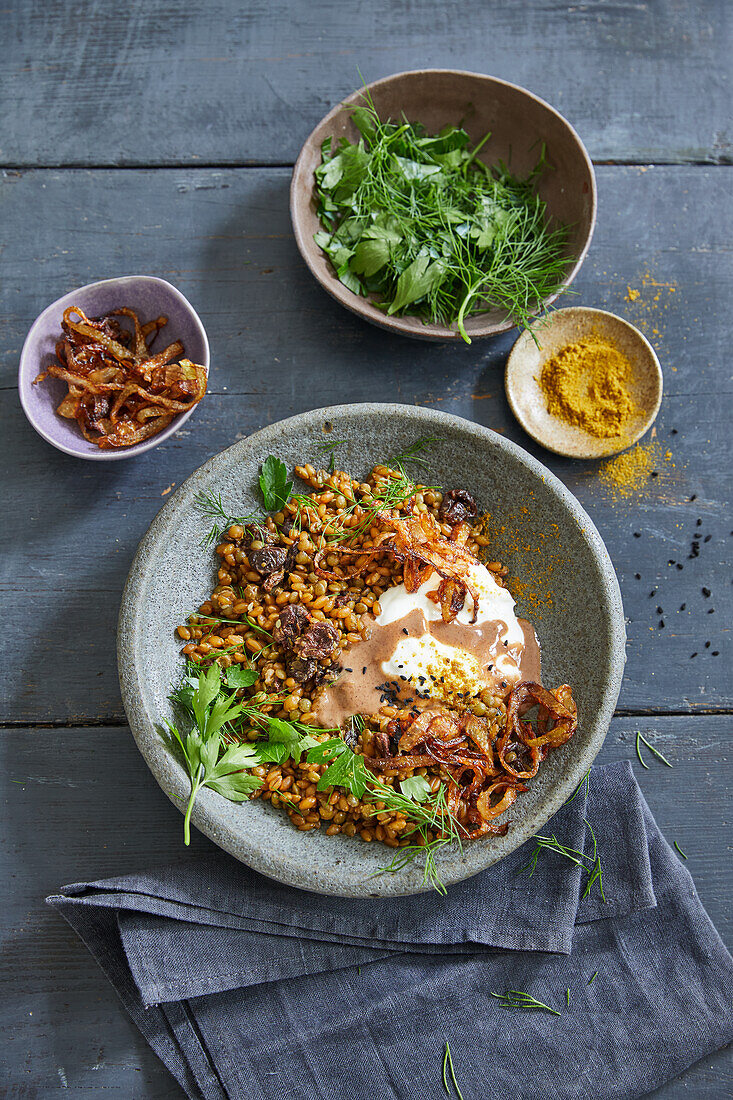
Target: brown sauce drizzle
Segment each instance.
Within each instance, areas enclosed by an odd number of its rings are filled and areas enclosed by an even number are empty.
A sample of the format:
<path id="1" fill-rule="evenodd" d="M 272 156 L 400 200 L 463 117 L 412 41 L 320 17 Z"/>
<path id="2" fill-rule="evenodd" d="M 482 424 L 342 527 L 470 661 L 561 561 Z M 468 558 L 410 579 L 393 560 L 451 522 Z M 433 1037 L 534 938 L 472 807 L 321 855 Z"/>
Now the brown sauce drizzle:
<path id="1" fill-rule="evenodd" d="M 316 713 L 319 722 L 326 727 L 339 727 L 353 714 L 377 714 L 382 705 L 390 703 L 401 706 L 412 705 L 419 709 L 425 708 L 431 686 L 430 679 L 423 684 L 398 679 L 388 680 L 381 664 L 391 659 L 399 642 L 406 634 L 417 638 L 429 633 L 443 644 L 461 648 L 477 659 L 484 671 L 484 686 L 504 698 L 520 680 L 540 681 L 540 649 L 533 626 L 526 620 L 518 619 L 525 642 L 503 645 L 502 637 L 506 632 L 506 624 L 498 620 L 469 625 L 459 622 L 427 621 L 421 609 L 416 608 L 402 618 L 380 627 L 372 621 L 370 636 L 343 653 L 341 658 L 343 670 L 335 682 L 323 688 L 317 700 Z M 515 668 L 497 669 L 497 658 L 506 654 Z"/>

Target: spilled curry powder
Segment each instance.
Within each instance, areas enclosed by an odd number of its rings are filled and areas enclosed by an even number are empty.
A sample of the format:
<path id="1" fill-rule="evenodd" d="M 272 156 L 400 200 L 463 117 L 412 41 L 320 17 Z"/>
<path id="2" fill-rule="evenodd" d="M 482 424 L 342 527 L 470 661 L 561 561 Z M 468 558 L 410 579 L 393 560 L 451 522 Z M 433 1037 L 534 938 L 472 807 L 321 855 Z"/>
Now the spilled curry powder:
<path id="1" fill-rule="evenodd" d="M 668 462 L 671 458 L 671 452 L 663 453 L 659 442 L 652 440 L 643 444 L 639 444 L 603 463 L 598 472 L 598 479 L 607 494 L 614 498 L 630 496 L 643 488 L 653 473 L 658 472 L 663 462 Z"/>
<path id="2" fill-rule="evenodd" d="M 599 438 L 621 437 L 629 420 L 637 411 L 629 386 L 633 379 L 633 367 L 628 357 L 609 341 L 599 336 L 590 335 L 561 348 L 544 363 L 538 381 L 547 404 L 547 411 L 552 415 Z"/>

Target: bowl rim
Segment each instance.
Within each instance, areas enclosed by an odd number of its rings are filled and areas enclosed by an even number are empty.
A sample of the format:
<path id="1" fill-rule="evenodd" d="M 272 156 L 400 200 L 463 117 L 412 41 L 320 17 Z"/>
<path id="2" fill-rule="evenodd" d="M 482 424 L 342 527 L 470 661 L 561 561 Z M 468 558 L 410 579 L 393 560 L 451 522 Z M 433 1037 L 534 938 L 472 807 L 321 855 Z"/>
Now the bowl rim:
<path id="1" fill-rule="evenodd" d="M 451 75 L 473 78 L 508 88 L 529 98 L 554 115 L 571 134 L 586 166 L 590 181 L 590 219 L 586 240 L 576 259 L 557 291 L 543 300 L 531 316 L 539 316 L 574 280 L 587 255 L 594 233 L 597 217 L 597 184 L 593 162 L 584 143 L 574 126 L 551 104 L 525 87 L 485 73 L 451 68 L 427 68 L 405 70 L 373 81 L 350 93 L 331 108 L 311 131 L 302 146 L 295 163 L 291 179 L 289 202 L 292 228 L 298 249 L 311 274 L 332 298 L 364 320 L 386 330 L 409 338 L 436 341 L 463 340 L 456 328 L 425 322 L 422 331 L 409 331 L 403 323 L 404 318 L 391 317 L 376 308 L 369 299 L 356 295 L 329 272 L 329 279 L 325 280 L 312 262 L 306 244 L 307 236 L 301 223 L 301 205 L 297 193 L 301 180 L 305 175 L 305 159 L 318 131 L 342 112 L 344 106 L 356 101 L 363 91 L 369 91 L 409 77 L 432 75 Z M 516 327 L 516 322 L 510 317 L 502 322 L 484 325 L 469 333 L 472 339 L 497 335 Z M 312 198 L 312 185 L 306 191 Z"/>
<path id="2" fill-rule="evenodd" d="M 630 332 L 646 352 L 658 387 L 655 402 L 642 423 L 633 436 L 624 439 L 622 445 L 601 454 L 583 455 L 560 447 L 548 441 L 534 430 L 526 418 L 523 405 L 517 401 L 515 388 L 510 384 L 510 375 L 519 355 L 532 335 L 527 329 L 521 333 L 510 350 L 505 367 L 504 384 L 507 401 L 515 418 L 527 435 L 549 452 L 579 461 L 599 461 L 627 450 L 642 438 L 651 427 L 656 419 L 662 404 L 664 383 L 662 367 L 655 349 L 645 335 L 629 320 L 611 311 L 589 306 L 572 306 L 553 311 L 547 318 L 547 324 L 550 328 L 560 316 L 575 315 L 579 317 L 599 316 L 609 318 Z"/>
<path id="3" fill-rule="evenodd" d="M 525 842 L 553 816 L 579 784 L 603 745 L 620 690 L 625 662 L 626 631 L 621 594 L 612 561 L 596 527 L 575 497 L 550 470 L 512 441 L 507 440 L 490 429 L 455 415 L 415 406 L 384 403 L 363 403 L 327 407 L 298 414 L 270 425 L 214 455 L 188 477 L 157 513 L 136 551 L 123 592 L 117 628 L 118 670 L 123 703 L 133 737 L 142 755 L 161 788 L 183 814 L 190 788 L 183 766 L 164 745 L 146 709 L 142 684 L 146 672 L 138 652 L 137 637 L 145 628 L 145 591 L 155 567 L 155 550 L 175 528 L 178 509 L 190 506 L 197 492 L 222 467 L 231 464 L 231 451 L 266 452 L 267 447 L 276 448 L 283 434 L 311 429 L 314 423 L 343 416 L 356 417 L 365 413 L 382 417 L 409 416 L 421 427 L 451 428 L 505 450 L 545 482 L 576 523 L 602 577 L 608 608 L 608 654 L 606 679 L 601 702 L 594 715 L 583 721 L 591 736 L 542 805 L 513 826 L 509 848 L 498 853 L 495 846 L 485 850 L 479 866 L 462 858 L 440 870 L 447 887 L 486 869 Z M 342 897 L 399 896 L 428 891 L 418 871 L 415 878 L 387 875 L 386 881 L 372 880 L 371 887 L 365 888 L 363 874 L 347 884 L 333 885 L 329 879 L 317 877 L 313 868 L 276 861 L 261 843 L 248 841 L 246 834 L 223 819 L 218 796 L 205 791 L 193 808 L 192 821 L 195 827 L 225 851 L 259 873 L 296 888 Z"/>
<path id="4" fill-rule="evenodd" d="M 58 450 L 75 458 L 92 461 L 113 461 L 133 457 L 150 450 L 172 436 L 190 417 L 196 409 L 195 405 L 190 409 L 176 417 L 167 428 L 151 438 L 128 448 L 106 451 L 97 448 L 95 453 L 86 453 L 65 444 L 42 426 L 37 419 L 32 404 L 24 391 L 23 378 L 26 357 L 31 343 L 48 314 L 62 305 L 73 304 L 69 299 L 98 287 L 129 283 L 150 283 L 162 287 L 181 303 L 191 316 L 194 325 L 203 342 L 205 360 L 201 365 L 205 367 L 208 382 L 210 371 L 210 347 L 207 333 L 199 315 L 191 303 L 179 289 L 163 278 L 146 274 L 138 275 L 133 274 L 94 281 L 76 288 L 53 301 L 40 312 L 29 329 L 21 349 L 18 370 L 18 393 L 21 406 L 27 419 L 38 435 Z"/>

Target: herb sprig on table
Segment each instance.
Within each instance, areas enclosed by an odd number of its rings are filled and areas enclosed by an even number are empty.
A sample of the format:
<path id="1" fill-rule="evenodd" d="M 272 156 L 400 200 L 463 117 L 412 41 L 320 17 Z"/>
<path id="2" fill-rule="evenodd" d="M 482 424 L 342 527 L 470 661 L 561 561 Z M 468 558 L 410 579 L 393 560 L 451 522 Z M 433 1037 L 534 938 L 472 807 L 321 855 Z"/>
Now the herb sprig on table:
<path id="1" fill-rule="evenodd" d="M 356 142 L 326 140 L 322 146 L 322 162 L 315 170 L 319 218 L 324 228 L 313 238 L 329 257 L 340 281 L 357 295 L 370 295 L 389 315 L 411 313 L 440 324 L 456 324 L 463 339 L 470 344 L 464 319 L 491 306 L 503 308 L 525 327 L 541 301 L 557 290 L 567 266 L 565 226 L 552 225 L 534 187 L 546 168 L 544 146 L 534 170 L 524 179 L 514 176 L 503 162 L 490 167 L 477 157 L 490 134 L 471 149 L 468 133 L 459 126 L 448 126 L 433 136 L 417 123 L 381 120 L 367 96 L 363 105 L 353 108 L 351 117 L 361 136 Z"/>
<path id="2" fill-rule="evenodd" d="M 584 819 L 593 841 L 593 850 L 591 855 L 569 847 L 560 842 L 554 834 L 550 837 L 537 834 L 532 838 L 537 843 L 529 863 L 520 871 L 530 871 L 530 878 L 534 873 L 538 859 L 543 852 L 550 851 L 559 855 L 580 867 L 587 877 L 585 889 L 582 895 L 583 900 L 589 895 L 593 886 L 597 881 L 602 901 L 606 902 L 603 888 L 601 859 L 598 853 L 596 837 L 589 822 Z"/>

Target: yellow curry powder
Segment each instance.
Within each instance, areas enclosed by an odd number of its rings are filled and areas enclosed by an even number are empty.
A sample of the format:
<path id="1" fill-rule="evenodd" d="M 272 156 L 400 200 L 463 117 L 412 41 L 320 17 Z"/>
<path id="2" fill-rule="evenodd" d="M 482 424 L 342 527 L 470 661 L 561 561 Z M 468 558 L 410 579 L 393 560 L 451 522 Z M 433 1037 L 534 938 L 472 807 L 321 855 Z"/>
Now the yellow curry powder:
<path id="1" fill-rule="evenodd" d="M 613 498 L 629 496 L 643 489 L 652 475 L 656 476 L 663 462 L 668 462 L 671 457 L 671 452 L 662 453 L 662 448 L 656 440 L 643 444 L 638 444 L 630 450 L 624 452 L 603 463 L 598 473 L 599 481 L 607 493 Z"/>
<path id="2" fill-rule="evenodd" d="M 628 420 L 637 411 L 628 386 L 634 376 L 631 362 L 615 345 L 597 335 L 590 335 L 563 347 L 544 363 L 538 380 L 550 414 L 599 438 L 607 438 L 621 435 Z"/>

